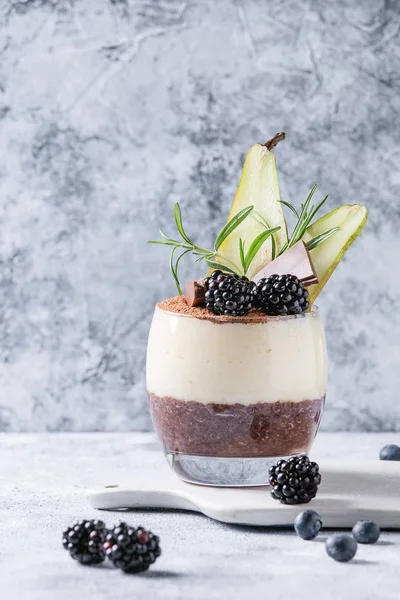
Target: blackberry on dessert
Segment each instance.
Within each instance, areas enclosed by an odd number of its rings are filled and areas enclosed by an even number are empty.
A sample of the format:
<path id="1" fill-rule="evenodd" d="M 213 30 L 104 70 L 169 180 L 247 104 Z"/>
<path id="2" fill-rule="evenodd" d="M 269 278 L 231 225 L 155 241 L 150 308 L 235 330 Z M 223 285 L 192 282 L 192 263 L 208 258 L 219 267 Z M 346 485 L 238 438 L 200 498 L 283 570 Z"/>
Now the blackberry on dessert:
<path id="1" fill-rule="evenodd" d="M 219 315 L 234 316 L 242 316 L 247 314 L 255 305 L 255 286 L 247 277 L 234 274 L 230 275 L 226 274 L 219 270 L 215 270 L 204 282 L 206 291 L 205 294 L 205 304 L 206 308 L 215 314 Z"/>
<path id="2" fill-rule="evenodd" d="M 260 279 L 257 284 L 257 304 L 264 313 L 272 315 L 289 315 L 300 314 L 306 311 L 309 307 L 309 294 L 301 282 L 295 275 L 289 274 L 278 275 L 274 274 L 269 277 Z"/>

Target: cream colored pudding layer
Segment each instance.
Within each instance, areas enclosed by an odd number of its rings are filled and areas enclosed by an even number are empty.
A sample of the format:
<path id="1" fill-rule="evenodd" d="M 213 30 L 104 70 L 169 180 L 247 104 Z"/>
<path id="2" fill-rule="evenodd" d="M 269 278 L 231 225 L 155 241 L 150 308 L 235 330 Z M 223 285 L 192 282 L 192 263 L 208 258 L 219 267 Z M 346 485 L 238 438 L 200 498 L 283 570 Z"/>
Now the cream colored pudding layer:
<path id="1" fill-rule="evenodd" d="M 326 349 L 323 325 L 317 311 L 294 317 L 274 317 L 263 323 L 215 323 L 190 316 L 168 312 L 156 307 L 149 336 L 147 358 L 147 390 L 159 397 L 171 397 L 182 400 L 204 403 L 242 404 L 247 405 L 263 402 L 315 400 L 324 396 L 326 387 Z"/>

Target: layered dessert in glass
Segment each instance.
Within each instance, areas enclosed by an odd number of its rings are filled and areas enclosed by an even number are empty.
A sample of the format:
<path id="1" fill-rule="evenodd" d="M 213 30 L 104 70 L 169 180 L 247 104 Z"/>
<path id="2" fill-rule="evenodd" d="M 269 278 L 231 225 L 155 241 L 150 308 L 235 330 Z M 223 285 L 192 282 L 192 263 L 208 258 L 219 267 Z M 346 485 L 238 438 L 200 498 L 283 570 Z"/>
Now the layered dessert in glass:
<path id="1" fill-rule="evenodd" d="M 300 315 L 273 317 L 253 313 L 243 317 L 229 318 L 206 314 L 199 308 L 188 308 L 183 295 L 157 304 L 149 337 L 147 364 L 147 383 L 153 423 L 170 462 L 179 473 L 187 479 L 201 481 L 202 473 L 209 468 L 208 483 L 233 483 L 239 481 L 246 485 L 263 483 L 271 459 L 307 453 L 318 429 L 324 404 L 326 388 L 326 353 L 324 332 L 322 322 L 316 310 Z M 215 461 L 191 459 L 192 456 L 222 458 Z"/>
<path id="2" fill-rule="evenodd" d="M 266 212 L 257 197 L 253 174 L 251 185 L 242 177 L 228 223 L 218 236 L 213 249 L 209 251 L 193 243 L 184 230 L 179 206 L 175 206 L 175 220 L 182 241 L 172 239 L 162 233 L 163 243 L 172 247 L 171 269 L 180 294 L 157 304 L 149 335 L 147 359 L 147 385 L 153 422 L 170 466 L 184 480 L 199 484 L 234 486 L 262 485 L 268 483 L 268 467 L 278 459 L 308 453 L 318 430 L 325 402 L 327 371 L 325 336 L 321 317 L 313 302 L 349 243 L 365 222 L 363 207 L 341 207 L 318 221 L 312 222 L 311 194 L 299 215 L 297 234 L 288 237 L 281 207 L 271 166 L 272 147 L 265 146 L 260 152 L 260 169 L 265 171 L 261 182 L 257 173 L 256 182 L 261 186 L 270 186 Z M 181 256 L 190 252 L 204 259 L 212 267 L 204 280 L 190 282 L 183 295 L 178 278 L 178 264 Z M 248 205 L 241 203 L 241 186 L 253 190 Z M 172 262 L 176 249 L 182 254 Z M 262 218 L 251 219 L 253 213 Z"/>

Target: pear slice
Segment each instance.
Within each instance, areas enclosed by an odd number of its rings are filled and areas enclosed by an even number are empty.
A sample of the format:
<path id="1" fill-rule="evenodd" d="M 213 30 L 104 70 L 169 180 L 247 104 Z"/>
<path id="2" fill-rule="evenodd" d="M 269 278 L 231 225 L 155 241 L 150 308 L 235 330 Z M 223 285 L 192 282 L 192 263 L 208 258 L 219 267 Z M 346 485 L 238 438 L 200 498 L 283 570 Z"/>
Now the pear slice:
<path id="1" fill-rule="evenodd" d="M 309 287 L 310 303 L 313 303 L 325 285 L 340 261 L 350 246 L 358 236 L 366 223 L 368 216 L 368 212 L 365 206 L 359 205 L 344 205 L 340 206 L 324 216 L 308 227 L 303 237 L 304 243 L 336 226 L 341 228 L 327 240 L 309 252 L 316 272 L 318 277 L 319 283 Z"/>
<path id="2" fill-rule="evenodd" d="M 247 154 L 243 168 L 241 177 L 231 208 L 228 220 L 234 217 L 239 211 L 248 206 L 253 205 L 255 210 L 264 220 L 270 228 L 281 227 L 274 235 L 277 256 L 287 240 L 287 229 L 280 199 L 280 193 L 275 158 L 272 149 L 286 135 L 282 134 L 277 135 L 265 145 L 256 144 L 251 147 Z M 265 227 L 250 214 L 225 240 L 219 249 L 219 253 L 240 267 L 239 239 L 242 238 L 245 244 L 245 251 L 261 232 L 265 231 Z M 260 249 L 252 262 L 247 274 L 250 279 L 272 260 L 272 242 L 270 237 Z"/>

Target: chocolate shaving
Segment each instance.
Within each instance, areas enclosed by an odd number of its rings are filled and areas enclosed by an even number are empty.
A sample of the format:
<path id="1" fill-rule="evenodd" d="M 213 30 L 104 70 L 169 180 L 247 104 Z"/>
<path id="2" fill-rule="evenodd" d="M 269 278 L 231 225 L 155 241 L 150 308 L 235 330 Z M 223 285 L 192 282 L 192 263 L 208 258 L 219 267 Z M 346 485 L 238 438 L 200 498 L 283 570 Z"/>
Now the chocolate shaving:
<path id="1" fill-rule="evenodd" d="M 185 298 L 188 306 L 192 307 L 201 306 L 205 305 L 205 286 L 203 281 L 195 281 L 188 281 L 185 285 Z"/>
<path id="2" fill-rule="evenodd" d="M 263 278 L 267 278 L 273 274 L 283 275 L 290 274 L 297 276 L 304 286 L 309 286 L 318 283 L 318 278 L 309 253 L 304 242 L 301 240 L 279 256 L 260 271 L 253 279 L 256 282 Z"/>

